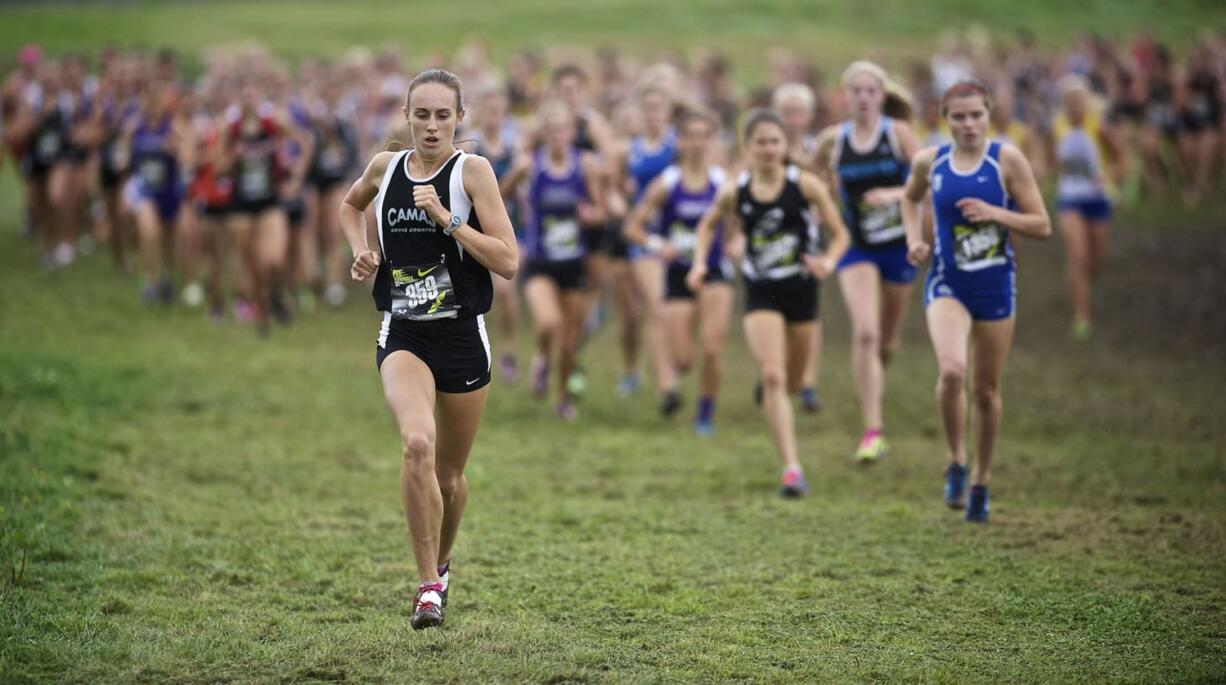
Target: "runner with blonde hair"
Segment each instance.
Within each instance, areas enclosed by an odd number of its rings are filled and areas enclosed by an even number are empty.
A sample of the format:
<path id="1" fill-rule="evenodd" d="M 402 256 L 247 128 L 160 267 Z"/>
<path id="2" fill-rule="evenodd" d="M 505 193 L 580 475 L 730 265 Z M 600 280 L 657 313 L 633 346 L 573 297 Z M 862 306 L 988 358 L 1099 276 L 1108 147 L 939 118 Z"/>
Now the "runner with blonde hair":
<path id="1" fill-rule="evenodd" d="M 1090 285 L 1102 266 L 1107 247 L 1107 234 L 1112 211 L 1107 190 L 1111 183 L 1107 175 L 1114 172 L 1117 183 L 1122 176 L 1124 156 L 1119 149 L 1114 127 L 1102 117 L 1084 78 L 1070 73 L 1060 80 L 1061 109 L 1053 124 L 1054 150 L 1052 156 L 1057 162 L 1057 187 L 1058 219 L 1066 251 L 1066 271 L 1073 312 L 1072 335 L 1081 341 L 1091 336 L 1090 308 Z"/>
<path id="2" fill-rule="evenodd" d="M 852 325 L 852 364 L 864 430 L 854 457 L 859 463 L 873 463 L 888 453 L 889 447 L 883 432 L 882 402 L 885 370 L 898 346 L 917 269 L 907 261 L 905 233 L 900 204 L 911 158 L 918 148 L 915 134 L 908 121 L 887 115 L 885 109 L 909 117 L 910 101 L 877 64 L 858 60 L 845 69 L 842 81 L 852 118 L 824 130 L 818 139 L 817 156 L 821 169 L 833 176 L 839 192 L 844 217 L 853 243 L 838 265 L 839 283 Z"/>

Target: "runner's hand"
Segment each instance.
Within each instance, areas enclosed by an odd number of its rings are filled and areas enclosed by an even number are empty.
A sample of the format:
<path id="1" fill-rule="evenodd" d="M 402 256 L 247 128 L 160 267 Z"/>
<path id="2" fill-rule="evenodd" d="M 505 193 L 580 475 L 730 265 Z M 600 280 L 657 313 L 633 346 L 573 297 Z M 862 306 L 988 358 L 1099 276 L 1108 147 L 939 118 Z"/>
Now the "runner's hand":
<path id="1" fill-rule="evenodd" d="M 413 190 L 414 202 L 417 208 L 425 210 L 429 217 L 440 227 L 445 227 L 449 225 L 452 218 L 450 211 L 443 207 L 436 190 L 432 184 L 415 185 Z"/>
<path id="2" fill-rule="evenodd" d="M 818 256 L 806 255 L 803 258 L 806 266 L 810 272 L 819 280 L 823 280 L 831 274 L 835 270 L 835 265 L 832 261 L 829 256 L 825 255 Z"/>
<path id="3" fill-rule="evenodd" d="M 913 266 L 919 266 L 928 259 L 931 251 L 930 245 L 927 242 L 921 241 L 916 243 L 908 244 L 907 253 L 907 259 Z"/>
<path id="4" fill-rule="evenodd" d="M 977 198 L 971 198 L 967 197 L 957 201 L 956 205 L 968 221 L 975 223 L 994 221 L 996 220 L 996 211 L 1000 208 L 994 205 L 991 205 Z"/>
<path id="5" fill-rule="evenodd" d="M 586 202 L 578 202 L 576 209 L 576 217 L 582 226 L 595 226 L 601 223 L 602 219 L 600 213 L 594 205 Z"/>
<path id="6" fill-rule="evenodd" d="M 606 203 L 609 215 L 614 218 L 619 219 L 624 219 L 629 210 L 625 197 L 619 193 L 610 193 L 606 198 Z"/>
<path id="7" fill-rule="evenodd" d="M 361 282 L 365 281 L 376 273 L 381 261 L 381 257 L 378 252 L 370 250 L 366 250 L 357 254 L 351 267 L 351 276 L 354 281 Z"/>
<path id="8" fill-rule="evenodd" d="M 707 268 L 705 264 L 699 263 L 694 263 L 686 276 L 686 285 L 691 291 L 696 293 L 701 290 L 707 274 Z"/>
<path id="9" fill-rule="evenodd" d="M 876 208 L 888 205 L 895 201 L 894 193 L 889 190 L 882 188 L 874 188 L 863 194 L 863 199 L 868 206 Z"/>
<path id="10" fill-rule="evenodd" d="M 281 189 L 281 195 L 283 199 L 291 200 L 297 197 L 302 187 L 302 183 L 300 179 L 293 177 L 291 177 L 284 182 Z"/>
<path id="11" fill-rule="evenodd" d="M 735 264 L 740 263 L 745 255 L 746 241 L 743 233 L 739 233 L 725 241 L 724 248 L 724 256 Z"/>

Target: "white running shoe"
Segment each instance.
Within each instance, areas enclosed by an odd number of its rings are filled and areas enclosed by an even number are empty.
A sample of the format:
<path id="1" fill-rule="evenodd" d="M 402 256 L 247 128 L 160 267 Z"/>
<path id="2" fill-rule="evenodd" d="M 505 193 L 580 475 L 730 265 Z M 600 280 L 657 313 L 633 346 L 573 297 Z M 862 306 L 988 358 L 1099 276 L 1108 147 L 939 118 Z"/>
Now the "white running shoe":
<path id="1" fill-rule="evenodd" d="M 414 607 L 411 619 L 411 627 L 416 630 L 437 626 L 443 624 L 443 603 L 442 594 L 443 588 L 441 583 L 421 583 L 414 600 Z"/>
<path id="2" fill-rule="evenodd" d="M 68 242 L 62 242 L 54 248 L 53 256 L 56 265 L 60 267 L 66 267 L 72 264 L 75 260 L 75 249 L 72 243 Z"/>
<path id="3" fill-rule="evenodd" d="M 347 292 L 344 286 L 340 284 L 331 284 L 325 289 L 324 298 L 327 304 L 333 307 L 339 307 L 343 305 L 347 298 Z"/>
<path id="4" fill-rule="evenodd" d="M 184 303 L 191 308 L 196 308 L 204 304 L 205 294 L 203 286 L 198 282 L 192 282 L 183 289 L 182 296 Z"/>

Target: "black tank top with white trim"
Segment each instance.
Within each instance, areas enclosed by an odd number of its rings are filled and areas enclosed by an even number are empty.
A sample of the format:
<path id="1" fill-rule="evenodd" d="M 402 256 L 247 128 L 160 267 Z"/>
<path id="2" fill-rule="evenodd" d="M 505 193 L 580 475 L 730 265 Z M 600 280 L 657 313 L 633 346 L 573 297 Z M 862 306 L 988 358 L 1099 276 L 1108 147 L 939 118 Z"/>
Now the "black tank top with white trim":
<path id="1" fill-rule="evenodd" d="M 416 207 L 413 197 L 414 187 L 428 184 L 434 187 L 443 206 L 475 230 L 481 231 L 479 219 L 463 186 L 463 166 L 468 154 L 458 150 L 434 175 L 424 180 L 409 177 L 408 160 L 412 150 L 396 153 L 385 172 L 376 200 L 376 212 L 382 260 L 372 292 L 377 309 L 391 313 L 393 318 L 417 321 L 451 318 L 471 318 L 489 311 L 492 300 L 492 282 L 488 269 L 467 253 L 454 238 L 443 234 L 443 227 L 436 224 L 424 210 Z"/>
<path id="2" fill-rule="evenodd" d="M 795 277 L 810 277 L 802 256 L 817 253 L 819 238 L 818 228 L 799 184 L 801 169 L 790 164 L 786 168 L 784 182 L 778 196 L 767 202 L 760 202 L 750 193 L 751 172 L 747 169 L 738 177 L 737 208 L 742 230 L 747 238 L 747 250 L 741 266 L 746 278 L 751 282 L 777 281 Z"/>

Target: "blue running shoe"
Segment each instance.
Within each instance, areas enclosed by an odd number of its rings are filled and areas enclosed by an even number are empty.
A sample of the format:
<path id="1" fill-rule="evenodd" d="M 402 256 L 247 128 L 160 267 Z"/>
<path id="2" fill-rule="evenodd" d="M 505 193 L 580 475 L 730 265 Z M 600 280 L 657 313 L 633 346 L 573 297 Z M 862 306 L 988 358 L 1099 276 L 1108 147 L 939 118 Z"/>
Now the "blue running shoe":
<path id="1" fill-rule="evenodd" d="M 800 404 L 803 410 L 809 413 L 819 413 L 822 408 L 822 404 L 820 396 L 816 388 L 811 386 L 802 388 L 799 393 Z"/>
<path id="2" fill-rule="evenodd" d="M 944 493 L 944 501 L 951 509 L 960 510 L 966 506 L 965 487 L 967 470 L 965 465 L 954 462 L 948 465 L 945 472 L 946 478 Z"/>
<path id="3" fill-rule="evenodd" d="M 709 419 L 702 419 L 700 418 L 695 420 L 694 425 L 695 434 L 702 437 L 709 437 L 713 435 L 714 431 L 713 422 Z"/>
<path id="4" fill-rule="evenodd" d="M 638 392 L 640 385 L 638 374 L 624 374 L 618 383 L 617 390 L 619 396 L 624 398 L 632 396 Z"/>
<path id="5" fill-rule="evenodd" d="M 971 487 L 969 499 L 966 511 L 966 522 L 985 523 L 988 521 L 990 505 L 989 500 L 988 486 L 984 485 L 974 485 Z"/>

